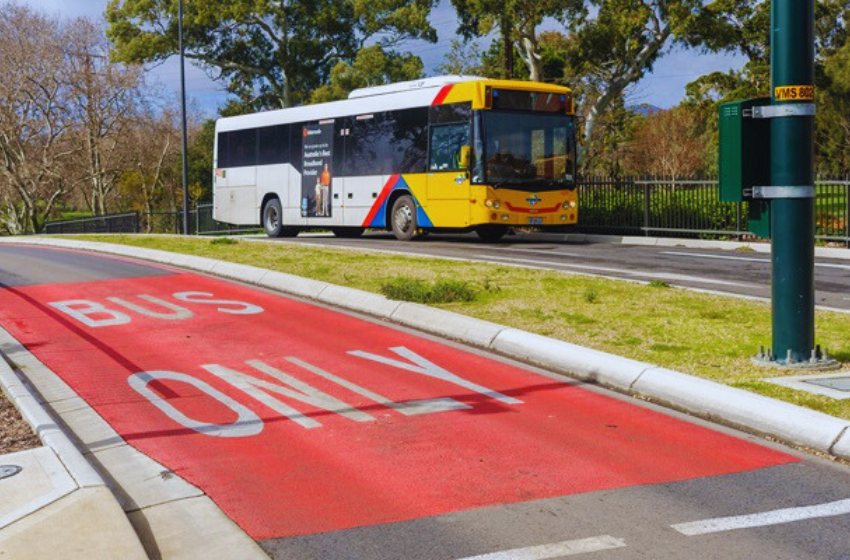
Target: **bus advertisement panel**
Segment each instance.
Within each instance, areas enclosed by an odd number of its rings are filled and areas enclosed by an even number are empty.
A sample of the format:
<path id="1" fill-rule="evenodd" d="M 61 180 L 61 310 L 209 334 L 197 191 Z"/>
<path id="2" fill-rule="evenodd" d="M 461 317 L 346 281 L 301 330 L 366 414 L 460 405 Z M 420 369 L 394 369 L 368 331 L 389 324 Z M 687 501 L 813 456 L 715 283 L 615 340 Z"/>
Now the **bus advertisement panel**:
<path id="1" fill-rule="evenodd" d="M 332 207 L 331 203 L 332 191 L 334 120 L 328 120 L 310 125 L 305 125 L 302 130 L 303 137 L 302 154 L 301 217 L 332 217 Z"/>

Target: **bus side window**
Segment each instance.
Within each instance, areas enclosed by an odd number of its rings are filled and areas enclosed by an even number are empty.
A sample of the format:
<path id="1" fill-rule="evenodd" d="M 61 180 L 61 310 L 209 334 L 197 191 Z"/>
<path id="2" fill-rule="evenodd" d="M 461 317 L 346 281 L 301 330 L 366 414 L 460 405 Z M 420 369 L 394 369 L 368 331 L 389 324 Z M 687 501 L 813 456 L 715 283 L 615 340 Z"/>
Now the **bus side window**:
<path id="1" fill-rule="evenodd" d="M 431 142 L 429 170 L 433 171 L 460 170 L 461 147 L 469 145 L 469 123 L 457 123 L 431 127 Z"/>

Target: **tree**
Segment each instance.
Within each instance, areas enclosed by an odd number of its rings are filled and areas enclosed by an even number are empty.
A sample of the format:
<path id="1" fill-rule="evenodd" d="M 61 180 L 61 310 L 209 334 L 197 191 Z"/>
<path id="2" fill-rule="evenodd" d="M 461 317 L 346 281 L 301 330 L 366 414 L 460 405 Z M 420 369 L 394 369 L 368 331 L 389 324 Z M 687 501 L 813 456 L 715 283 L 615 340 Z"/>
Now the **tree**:
<path id="1" fill-rule="evenodd" d="M 641 79 L 652 70 L 654 64 L 672 42 L 686 42 L 693 27 L 700 20 L 704 8 L 702 0 L 589 0 L 588 4 L 594 9 L 585 11 L 583 17 L 576 20 L 569 26 L 573 36 L 566 58 L 572 67 L 571 73 L 583 81 L 586 145 L 593 137 L 595 124 L 600 116 L 627 88 Z"/>
<path id="2" fill-rule="evenodd" d="M 709 4 L 690 28 L 686 39 L 689 44 L 711 51 L 736 52 L 748 58 L 742 71 L 716 72 L 699 78 L 687 85 L 687 105 L 701 114 L 708 139 L 708 160 L 716 162 L 717 126 L 717 106 L 724 102 L 770 95 L 770 1 L 751 2 L 746 0 L 715 0 Z M 849 106 L 848 91 L 842 87 L 842 77 L 846 71 L 841 64 L 841 54 L 846 47 L 850 22 L 850 2 L 846 0 L 819 0 L 815 6 L 815 26 L 817 46 L 816 77 L 818 114 L 816 118 L 816 143 L 818 167 L 822 172 L 837 173 L 850 172 L 844 147 L 850 144 L 850 127 L 847 123 Z"/>
<path id="3" fill-rule="evenodd" d="M 64 26 L 56 19 L 39 14 L 23 6 L 8 4 L 2 7 L 4 17 L 0 19 L 0 74 L 3 78 L 0 82 L 0 193 L 4 204 L 0 219 L 8 233 L 39 232 L 45 221 L 70 188 L 67 172 L 68 161 L 80 148 L 69 139 L 73 123 L 68 97 L 69 59 L 63 48 L 66 38 Z"/>
<path id="4" fill-rule="evenodd" d="M 103 29 L 91 20 L 79 19 L 68 24 L 68 46 L 70 70 L 69 81 L 69 106 L 72 118 L 77 125 L 75 133 L 80 139 L 84 158 L 82 183 L 89 187 L 82 193 L 94 215 L 104 215 L 107 211 L 108 199 L 116 188 L 118 178 L 124 165 L 127 153 L 122 144 L 121 138 L 142 98 L 143 80 L 141 67 L 117 65 L 109 60 L 109 48 Z"/>
<path id="5" fill-rule="evenodd" d="M 553 18 L 564 21 L 580 13 L 583 5 L 582 0 L 452 0 L 453 5 L 457 11 L 460 21 L 459 33 L 468 39 L 477 36 L 485 36 L 497 29 L 504 55 L 505 77 L 509 79 L 514 77 L 514 52 L 518 53 L 527 68 L 530 81 L 541 81 L 543 77 L 543 59 L 540 52 L 540 42 L 536 30 L 545 18 Z"/>
<path id="6" fill-rule="evenodd" d="M 701 172 L 703 167 L 704 140 L 697 132 L 700 123 L 696 114 L 684 108 L 675 108 L 647 116 L 637 128 L 628 157 L 628 166 L 631 172 L 676 180 L 685 177 L 693 176 Z"/>
<path id="7" fill-rule="evenodd" d="M 352 64 L 342 61 L 336 64 L 331 72 L 329 84 L 320 87 L 312 93 L 310 99 L 310 103 L 318 103 L 344 99 L 355 89 L 402 81 L 419 79 L 423 76 L 423 66 L 420 58 L 410 54 L 400 55 L 392 52 L 388 53 L 379 45 L 361 48 Z"/>
<path id="8" fill-rule="evenodd" d="M 118 181 L 118 187 L 122 192 L 130 205 L 141 210 L 149 218 L 146 222 L 147 232 L 152 231 L 154 211 L 165 203 L 172 209 L 176 209 L 175 197 L 168 183 L 169 168 L 179 165 L 180 130 L 177 113 L 171 108 L 146 105 L 125 133 L 127 148 L 132 150 L 136 157 L 122 172 Z M 212 174 L 212 163 L 207 171 Z"/>
<path id="9" fill-rule="evenodd" d="M 203 65 L 214 78 L 227 81 L 229 91 L 238 97 L 245 108 L 288 107 L 306 100 L 312 91 L 328 82 L 332 68 L 340 61 L 353 62 L 357 52 L 368 41 L 389 49 L 404 37 L 436 41 L 436 33 L 426 20 L 435 0 L 282 0 L 278 2 L 262 2 L 255 0 L 233 0 L 226 2 L 211 0 L 196 0 L 187 4 L 185 27 L 187 56 Z M 108 34 L 114 45 L 114 53 L 120 61 L 139 63 L 161 62 L 177 52 L 178 42 L 176 15 L 178 0 L 110 0 L 107 10 Z"/>

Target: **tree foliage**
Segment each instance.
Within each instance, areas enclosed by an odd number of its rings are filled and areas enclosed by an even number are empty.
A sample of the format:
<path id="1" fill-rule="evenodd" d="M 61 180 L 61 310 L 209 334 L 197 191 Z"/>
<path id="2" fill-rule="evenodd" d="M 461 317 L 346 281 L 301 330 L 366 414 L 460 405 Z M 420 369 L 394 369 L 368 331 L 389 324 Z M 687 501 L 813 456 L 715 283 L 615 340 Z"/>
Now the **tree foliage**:
<path id="1" fill-rule="evenodd" d="M 331 72 L 329 83 L 314 90 L 310 98 L 310 103 L 317 103 L 345 99 L 351 91 L 355 89 L 416 79 L 423 77 L 423 66 L 419 57 L 409 54 L 402 55 L 386 51 L 378 45 L 362 48 L 357 54 L 353 63 L 341 61 L 336 64 Z"/>
<path id="2" fill-rule="evenodd" d="M 553 18 L 563 22 L 581 12 L 583 4 L 582 0 L 452 0 L 452 4 L 457 11 L 460 22 L 459 32 L 465 37 L 485 36 L 497 29 L 503 56 L 504 76 L 508 78 L 514 77 L 515 70 L 513 62 L 515 54 L 519 55 L 527 70 L 529 79 L 536 82 L 543 79 L 543 61 L 540 51 L 540 41 L 537 30 L 545 18 Z"/>
<path id="3" fill-rule="evenodd" d="M 250 0 L 197 0 L 187 3 L 184 25 L 187 56 L 203 65 L 213 78 L 225 81 L 228 89 L 246 109 L 286 107 L 306 101 L 312 91 L 328 83 L 333 68 L 340 62 L 353 63 L 358 51 L 368 42 L 387 50 L 406 37 L 436 41 L 436 34 L 427 19 L 435 0 L 284 0 L 277 2 Z M 177 0 L 110 0 L 107 10 L 108 30 L 117 60 L 139 63 L 163 61 L 178 51 Z"/>

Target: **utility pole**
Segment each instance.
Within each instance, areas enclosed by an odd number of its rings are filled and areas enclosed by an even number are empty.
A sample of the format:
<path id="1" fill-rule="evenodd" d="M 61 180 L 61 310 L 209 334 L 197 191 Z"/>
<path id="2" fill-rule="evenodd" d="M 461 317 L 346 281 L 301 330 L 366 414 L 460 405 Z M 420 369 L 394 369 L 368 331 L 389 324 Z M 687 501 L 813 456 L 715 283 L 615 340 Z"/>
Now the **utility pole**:
<path id="1" fill-rule="evenodd" d="M 814 70 L 815 48 L 814 25 L 814 0 L 773 0 L 771 16 L 771 59 L 772 89 L 770 98 L 745 100 L 725 104 L 720 107 L 720 199 L 726 202 L 749 202 L 749 230 L 761 237 L 771 237 L 772 244 L 772 348 L 762 348 L 754 359 L 756 364 L 801 369 L 831 369 L 840 365 L 815 345 L 814 233 L 814 206 L 816 194 L 814 178 Z"/>
<path id="2" fill-rule="evenodd" d="M 773 345 L 775 359 L 793 363 L 808 362 L 815 348 L 814 307 L 814 198 L 813 137 L 814 111 L 804 115 L 799 107 L 812 105 L 814 98 L 814 0 L 773 0 L 771 23 L 772 32 L 771 49 L 772 90 L 771 99 L 774 106 L 788 107 L 789 115 L 770 119 L 771 153 L 770 175 L 773 187 L 780 196 L 771 200 L 772 276 Z"/>
<path id="3" fill-rule="evenodd" d="M 179 0 L 178 7 L 178 28 L 179 40 L 180 62 L 181 99 L 182 119 L 182 176 L 183 198 L 183 235 L 189 235 L 189 203 L 188 180 L 188 152 L 187 117 L 186 86 L 185 75 L 185 55 L 183 25 L 183 0 Z"/>

